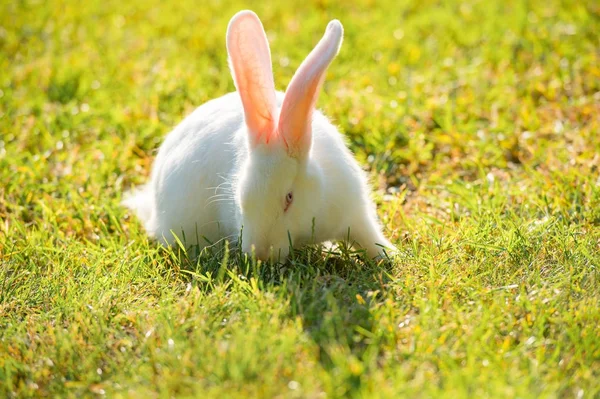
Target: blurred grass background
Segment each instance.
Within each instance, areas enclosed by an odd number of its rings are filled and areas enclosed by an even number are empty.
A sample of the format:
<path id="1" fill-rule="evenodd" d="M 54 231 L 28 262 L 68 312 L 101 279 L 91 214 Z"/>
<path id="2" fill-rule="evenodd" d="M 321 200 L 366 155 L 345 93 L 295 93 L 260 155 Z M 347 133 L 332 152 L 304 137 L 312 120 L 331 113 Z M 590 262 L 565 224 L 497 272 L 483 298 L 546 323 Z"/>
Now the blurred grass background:
<path id="1" fill-rule="evenodd" d="M 0 394 L 7 397 L 48 395 L 286 397 L 595 397 L 600 394 L 599 290 L 600 238 L 600 3 L 593 1 L 288 1 L 279 3 L 226 1 L 50 1 L 2 1 L 0 14 Z M 345 44 L 329 71 L 318 105 L 341 129 L 360 162 L 369 170 L 386 233 L 401 250 L 391 265 L 365 263 L 346 250 L 333 258 L 310 248 L 282 267 L 252 263 L 236 253 L 208 255 L 195 262 L 156 248 L 118 201 L 125 190 L 146 180 L 156 150 L 169 130 L 202 102 L 234 90 L 226 62 L 224 35 L 229 17 L 244 7 L 255 10 L 261 18 L 269 36 L 277 89 L 284 90 L 295 70 L 321 36 L 329 19 L 339 18 L 345 26 Z"/>

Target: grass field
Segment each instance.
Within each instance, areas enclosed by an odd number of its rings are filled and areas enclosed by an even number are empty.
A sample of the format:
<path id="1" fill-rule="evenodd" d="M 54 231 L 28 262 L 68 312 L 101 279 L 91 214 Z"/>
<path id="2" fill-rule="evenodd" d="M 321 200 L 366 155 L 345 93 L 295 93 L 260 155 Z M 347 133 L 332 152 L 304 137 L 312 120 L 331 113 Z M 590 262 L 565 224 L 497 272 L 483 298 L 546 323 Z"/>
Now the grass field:
<path id="1" fill-rule="evenodd" d="M 593 1 L 486 1 L 304 0 L 253 4 L 236 1 L 54 1 L 5 1 L 0 3 L 0 397 L 52 396 L 161 397 L 425 397 L 573 398 L 600 397 L 600 3 Z M 321 36 L 329 19 L 339 18 L 345 26 L 345 43 L 329 71 L 318 106 L 340 126 L 361 164 L 369 171 L 385 232 L 400 249 L 392 262 L 367 262 L 347 249 L 329 256 L 312 247 L 302 251 L 284 265 L 256 264 L 235 251 L 207 254 L 194 262 L 176 251 L 160 249 L 146 237 L 139 222 L 119 204 L 124 192 L 146 180 L 157 148 L 173 126 L 204 101 L 234 90 L 226 62 L 224 35 L 229 17 L 242 8 L 253 8 L 262 18 L 271 42 L 276 88 L 283 90 L 300 62 Z"/>

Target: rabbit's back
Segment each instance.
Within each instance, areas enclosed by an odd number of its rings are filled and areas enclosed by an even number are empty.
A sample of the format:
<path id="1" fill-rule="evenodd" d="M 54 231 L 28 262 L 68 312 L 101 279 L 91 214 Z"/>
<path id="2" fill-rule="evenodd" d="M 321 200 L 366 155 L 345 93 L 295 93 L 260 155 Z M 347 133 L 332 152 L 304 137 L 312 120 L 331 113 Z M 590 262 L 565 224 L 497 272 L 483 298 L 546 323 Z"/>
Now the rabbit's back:
<path id="1" fill-rule="evenodd" d="M 138 216 L 143 220 L 146 228 L 152 236 L 167 244 L 173 243 L 173 232 L 188 245 L 199 245 L 203 247 L 210 243 L 238 232 L 238 213 L 233 195 L 233 180 L 237 172 L 237 166 L 247 151 L 245 136 L 243 130 L 243 111 L 237 93 L 231 93 L 201 105 L 180 123 L 165 139 L 158 152 L 149 184 L 135 194 L 130 203 L 137 202 L 148 209 L 137 209 Z"/>

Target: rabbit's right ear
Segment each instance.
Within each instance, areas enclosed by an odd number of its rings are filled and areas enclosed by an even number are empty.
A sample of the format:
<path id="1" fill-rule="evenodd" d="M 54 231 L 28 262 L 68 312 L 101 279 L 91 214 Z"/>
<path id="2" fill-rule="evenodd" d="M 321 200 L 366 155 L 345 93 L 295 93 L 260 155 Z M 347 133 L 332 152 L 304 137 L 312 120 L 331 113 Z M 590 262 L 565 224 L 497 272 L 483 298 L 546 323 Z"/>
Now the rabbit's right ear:
<path id="1" fill-rule="evenodd" d="M 266 35 L 261 22 L 254 12 L 248 10 L 237 13 L 228 24 L 226 42 L 230 66 L 236 88 L 242 100 L 246 124 L 250 134 L 250 143 L 254 146 L 260 143 L 268 143 L 275 138 L 276 121 L 278 120 L 270 51 Z"/>
<path id="2" fill-rule="evenodd" d="M 312 117 L 315 104 L 325 76 L 326 69 L 338 53 L 343 39 L 343 25 L 337 20 L 333 20 L 328 24 L 325 34 L 313 50 L 303 62 L 293 77 L 286 91 L 280 112 L 278 127 L 278 133 L 283 139 L 291 156 L 297 158 L 303 158 L 307 156 L 312 144 Z"/>

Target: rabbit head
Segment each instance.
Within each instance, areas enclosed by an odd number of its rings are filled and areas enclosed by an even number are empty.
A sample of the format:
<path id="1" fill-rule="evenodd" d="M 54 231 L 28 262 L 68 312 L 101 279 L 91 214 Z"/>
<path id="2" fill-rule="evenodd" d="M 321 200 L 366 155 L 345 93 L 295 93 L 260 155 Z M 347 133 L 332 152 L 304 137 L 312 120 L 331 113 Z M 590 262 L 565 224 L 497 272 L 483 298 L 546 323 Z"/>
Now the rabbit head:
<path id="1" fill-rule="evenodd" d="M 288 255 L 290 243 L 301 244 L 311 239 L 313 216 L 323 200 L 323 175 L 321 170 L 311 159 L 313 110 L 328 66 L 339 51 L 343 35 L 342 25 L 337 19 L 330 22 L 322 39 L 301 65 L 292 79 L 279 106 L 274 86 L 269 45 L 262 25 L 256 14 L 250 11 L 242 11 L 233 17 L 228 27 L 226 40 L 231 72 L 242 103 L 248 142 L 248 152 L 238 173 L 236 200 L 238 204 L 242 221 L 242 249 L 247 252 L 255 251 L 257 257 L 264 259 L 271 255 L 282 258 Z"/>

